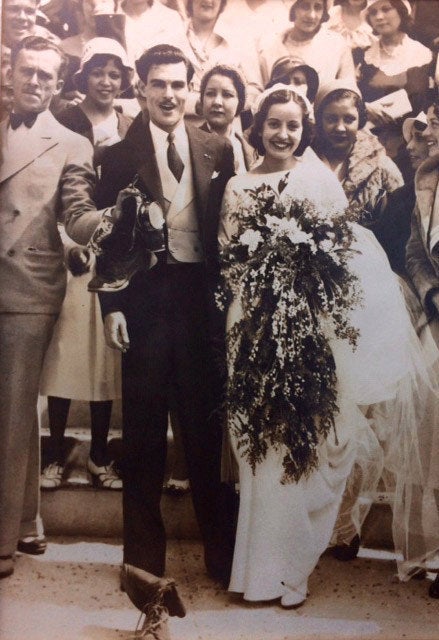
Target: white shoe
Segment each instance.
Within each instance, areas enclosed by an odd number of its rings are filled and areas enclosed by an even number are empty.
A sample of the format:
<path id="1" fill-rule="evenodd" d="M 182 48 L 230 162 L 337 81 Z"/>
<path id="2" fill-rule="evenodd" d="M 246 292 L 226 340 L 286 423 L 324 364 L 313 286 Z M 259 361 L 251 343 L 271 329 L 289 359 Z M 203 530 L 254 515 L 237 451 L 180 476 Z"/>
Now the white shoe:
<path id="1" fill-rule="evenodd" d="M 305 603 L 307 596 L 307 581 L 304 581 L 295 587 L 283 583 L 285 587 L 285 592 L 281 599 L 281 607 L 288 609 L 294 609 L 299 607 Z"/>
<path id="2" fill-rule="evenodd" d="M 94 463 L 90 457 L 87 459 L 87 467 L 92 476 L 94 487 L 112 490 L 122 490 L 123 486 L 122 480 L 114 468 L 114 462 L 112 462 L 108 465 L 99 467 Z"/>
<path id="3" fill-rule="evenodd" d="M 46 466 L 43 470 L 40 477 L 40 485 L 41 489 L 50 490 L 54 490 L 58 488 L 61 484 L 65 468 L 57 462 L 55 462 Z"/>

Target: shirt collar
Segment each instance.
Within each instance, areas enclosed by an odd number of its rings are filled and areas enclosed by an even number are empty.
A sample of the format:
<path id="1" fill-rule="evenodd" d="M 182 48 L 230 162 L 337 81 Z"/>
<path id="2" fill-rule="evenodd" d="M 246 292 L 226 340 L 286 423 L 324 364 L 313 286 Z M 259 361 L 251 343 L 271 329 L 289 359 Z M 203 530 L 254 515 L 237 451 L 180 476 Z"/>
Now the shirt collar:
<path id="1" fill-rule="evenodd" d="M 168 137 L 169 133 L 165 131 L 156 125 L 150 119 L 149 125 L 155 148 L 157 149 L 156 143 L 160 145 L 165 145 L 168 141 Z M 184 124 L 183 119 L 173 131 L 175 138 L 175 143 L 177 146 L 182 143 L 186 140 L 186 130 Z"/>

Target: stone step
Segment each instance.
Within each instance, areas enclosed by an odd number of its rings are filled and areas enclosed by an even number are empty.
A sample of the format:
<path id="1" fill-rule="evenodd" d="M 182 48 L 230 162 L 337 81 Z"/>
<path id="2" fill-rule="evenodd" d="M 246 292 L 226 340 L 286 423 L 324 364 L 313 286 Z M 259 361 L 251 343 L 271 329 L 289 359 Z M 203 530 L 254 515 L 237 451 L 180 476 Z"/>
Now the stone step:
<path id="1" fill-rule="evenodd" d="M 41 510 L 46 532 L 49 536 L 82 536 L 99 538 L 104 537 L 122 537 L 122 492 L 95 489 L 91 487 L 65 487 L 55 491 L 43 491 Z M 163 494 L 161 508 L 168 539 L 199 539 L 200 535 L 196 521 L 190 493 L 177 497 Z M 362 534 L 362 545 L 369 548 L 393 549 L 391 530 L 391 510 L 389 504 L 376 502 L 372 507 L 363 527 Z"/>
<path id="2" fill-rule="evenodd" d="M 91 476 L 86 467 L 90 444 L 86 430 L 77 429 L 72 436 L 72 430 L 66 430 L 66 441 L 67 456 L 66 465 L 66 479 L 58 490 L 42 490 L 41 512 L 47 535 L 54 535 L 100 537 L 120 537 L 122 533 L 122 492 L 94 487 Z M 189 539 L 200 537 L 190 494 L 179 496 L 162 495 L 162 511 L 168 537 L 172 538 Z M 111 437 L 114 433 L 110 433 L 109 450 L 113 459 L 117 462 L 120 458 L 121 446 L 121 438 Z M 167 480 L 173 455 L 173 441 L 169 439 L 168 445 Z M 47 438 L 43 429 L 42 448 L 43 465 L 47 444 Z"/>
<path id="3" fill-rule="evenodd" d="M 66 441 L 68 480 L 57 491 L 42 491 L 41 511 L 47 534 L 51 536 L 59 535 L 97 537 L 122 537 L 122 492 L 93 488 L 90 475 L 86 469 L 86 462 L 89 454 L 90 438 L 90 429 L 83 426 L 89 424 L 88 403 L 73 401 L 66 432 Z M 177 497 L 163 493 L 161 507 L 168 538 L 179 539 L 196 539 L 200 537 L 190 493 Z M 392 548 L 391 521 L 391 513 L 388 496 L 383 493 L 378 493 L 363 528 L 362 535 L 362 545 L 373 548 Z M 116 463 L 121 454 L 121 419 L 120 402 L 115 401 L 113 409 L 111 427 L 109 437 L 109 449 Z M 40 404 L 40 415 L 42 427 L 42 453 L 43 465 L 48 439 L 47 414 L 43 398 Z M 174 453 L 171 430 L 168 434 L 168 445 L 167 478 L 170 472 Z"/>
<path id="4" fill-rule="evenodd" d="M 64 482 L 60 488 L 55 491 L 42 491 L 41 511 L 47 534 L 53 536 L 121 537 L 122 533 L 122 492 L 93 488 L 90 475 L 85 469 L 89 451 L 89 438 L 86 430 L 76 430 L 74 437 L 69 429 L 67 433 L 67 447 L 69 451 L 67 463 L 69 481 Z M 196 539 L 200 537 L 190 493 L 180 496 L 167 495 L 164 492 L 161 505 L 163 517 L 168 537 L 178 539 Z M 362 545 L 373 548 L 392 548 L 391 525 L 391 513 L 388 495 L 378 493 L 364 525 L 362 535 Z M 117 462 L 120 453 L 121 439 L 113 437 L 108 444 Z M 173 444 L 171 439 L 169 443 L 168 468 L 173 454 Z M 42 443 L 43 457 L 48 437 L 43 435 Z"/>

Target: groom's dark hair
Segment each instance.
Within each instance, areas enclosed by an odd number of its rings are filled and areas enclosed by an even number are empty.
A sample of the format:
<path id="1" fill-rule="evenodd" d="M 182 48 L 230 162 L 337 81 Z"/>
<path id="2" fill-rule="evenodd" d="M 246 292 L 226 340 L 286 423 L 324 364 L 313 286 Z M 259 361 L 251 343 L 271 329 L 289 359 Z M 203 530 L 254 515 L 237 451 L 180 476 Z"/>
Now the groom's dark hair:
<path id="1" fill-rule="evenodd" d="M 155 65 L 172 64 L 177 64 L 181 62 L 185 64 L 187 71 L 187 83 L 191 81 L 194 74 L 194 67 L 190 61 L 180 49 L 174 46 L 165 44 L 160 44 L 144 51 L 140 58 L 135 63 L 136 70 L 141 80 L 142 80 L 146 85 L 150 68 Z"/>

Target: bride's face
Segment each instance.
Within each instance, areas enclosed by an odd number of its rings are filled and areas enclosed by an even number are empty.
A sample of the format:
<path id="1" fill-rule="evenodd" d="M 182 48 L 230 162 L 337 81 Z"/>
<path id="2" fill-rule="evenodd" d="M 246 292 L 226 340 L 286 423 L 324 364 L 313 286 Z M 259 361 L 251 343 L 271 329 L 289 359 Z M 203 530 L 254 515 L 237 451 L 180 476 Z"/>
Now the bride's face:
<path id="1" fill-rule="evenodd" d="M 262 142 L 266 153 L 266 157 L 278 160 L 287 159 L 292 155 L 299 145 L 302 137 L 303 127 L 303 114 L 301 106 L 293 101 L 282 104 L 275 104 L 270 107 L 263 125 L 262 134 Z"/>

